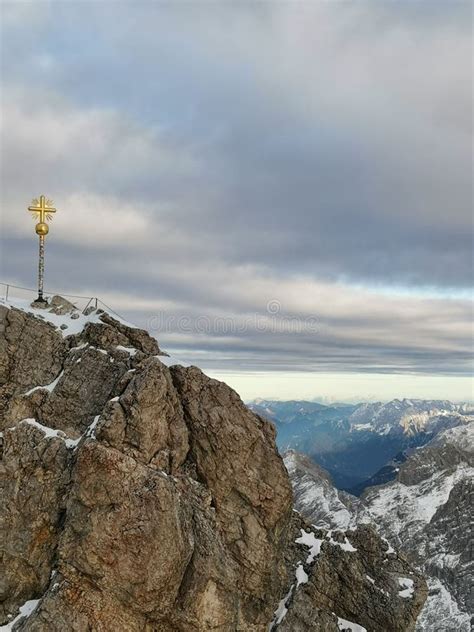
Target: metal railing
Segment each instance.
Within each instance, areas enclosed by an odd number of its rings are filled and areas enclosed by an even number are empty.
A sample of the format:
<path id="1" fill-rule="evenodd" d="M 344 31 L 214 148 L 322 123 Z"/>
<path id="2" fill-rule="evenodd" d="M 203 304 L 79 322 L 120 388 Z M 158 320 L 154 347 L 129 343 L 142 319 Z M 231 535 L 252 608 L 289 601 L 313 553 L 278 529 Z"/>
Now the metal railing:
<path id="1" fill-rule="evenodd" d="M 44 290 L 44 294 L 49 297 L 54 295 L 58 295 L 65 298 L 79 299 L 82 301 L 87 301 L 84 307 L 77 306 L 76 302 L 71 301 L 75 306 L 78 309 L 83 313 L 92 305 L 95 309 L 104 308 L 105 310 L 114 314 L 121 319 L 124 318 L 103 301 L 100 298 L 80 295 L 73 295 L 57 291 L 48 290 Z M 9 301 L 9 297 L 24 298 L 23 296 L 19 295 L 18 290 L 29 294 L 28 298 L 31 296 L 35 297 L 38 293 L 37 289 L 23 287 L 10 283 L 0 282 L 0 288 L 3 288 L 3 297 L 5 301 Z"/>

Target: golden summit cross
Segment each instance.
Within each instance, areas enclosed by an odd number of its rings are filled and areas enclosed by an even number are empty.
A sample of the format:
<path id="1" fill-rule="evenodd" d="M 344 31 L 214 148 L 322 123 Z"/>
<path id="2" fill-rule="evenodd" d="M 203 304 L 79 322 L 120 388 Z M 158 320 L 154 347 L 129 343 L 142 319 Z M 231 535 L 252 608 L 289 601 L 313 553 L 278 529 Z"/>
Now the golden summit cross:
<path id="1" fill-rule="evenodd" d="M 39 220 L 36 224 L 35 230 L 39 238 L 39 250 L 38 273 L 38 297 L 35 302 L 42 306 L 47 303 L 43 296 L 44 272 L 44 254 L 45 238 L 49 231 L 47 221 L 51 221 L 56 210 L 52 205 L 54 203 L 43 195 L 38 198 L 33 199 L 32 205 L 28 207 L 28 211 L 32 212 L 35 218 Z"/>
<path id="2" fill-rule="evenodd" d="M 29 211 L 35 214 L 35 217 L 39 219 L 39 223 L 44 223 L 48 220 L 52 220 L 52 214 L 56 212 L 56 209 L 52 205 L 52 200 L 47 200 L 44 195 L 41 195 L 39 199 L 32 199 L 32 205 L 28 207 Z"/>

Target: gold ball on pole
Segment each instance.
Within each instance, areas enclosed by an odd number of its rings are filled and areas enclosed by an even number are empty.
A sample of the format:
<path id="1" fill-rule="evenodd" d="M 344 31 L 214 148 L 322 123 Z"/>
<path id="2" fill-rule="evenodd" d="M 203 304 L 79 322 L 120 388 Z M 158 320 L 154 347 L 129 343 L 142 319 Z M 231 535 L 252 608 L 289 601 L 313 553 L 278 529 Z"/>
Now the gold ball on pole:
<path id="1" fill-rule="evenodd" d="M 49 231 L 49 227 L 47 223 L 45 222 L 40 222 L 36 224 L 35 229 L 37 234 L 43 236 L 47 235 Z"/>

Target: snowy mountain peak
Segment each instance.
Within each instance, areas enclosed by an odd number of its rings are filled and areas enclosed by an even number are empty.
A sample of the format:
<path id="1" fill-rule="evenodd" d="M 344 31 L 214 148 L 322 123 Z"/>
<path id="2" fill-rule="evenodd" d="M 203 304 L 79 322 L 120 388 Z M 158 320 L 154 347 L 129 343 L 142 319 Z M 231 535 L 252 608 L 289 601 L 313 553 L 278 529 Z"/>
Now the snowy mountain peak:
<path id="1" fill-rule="evenodd" d="M 359 499 L 337 490 L 331 485 L 330 478 L 321 474 L 321 468 L 311 466 L 308 458 L 293 452 L 284 459 L 294 488 L 296 508 L 306 517 L 317 524 L 335 525 L 373 524 L 394 548 L 400 551 L 413 563 L 423 568 L 428 577 L 429 597 L 417 623 L 417 632 L 471 632 L 471 618 L 474 614 L 474 599 L 470 589 L 474 581 L 472 551 L 472 500 L 474 493 L 474 423 L 468 423 L 442 431 L 428 444 L 415 450 L 400 467 L 396 480 L 376 487 L 368 488 Z"/>
<path id="2" fill-rule="evenodd" d="M 380 434 L 401 433 L 412 436 L 422 432 L 438 432 L 445 428 L 469 422 L 474 419 L 469 406 L 465 404 L 455 404 L 448 401 L 428 400 L 396 399 L 386 403 L 370 403 L 360 405 L 348 418 L 352 430 L 357 431 L 365 430 Z"/>

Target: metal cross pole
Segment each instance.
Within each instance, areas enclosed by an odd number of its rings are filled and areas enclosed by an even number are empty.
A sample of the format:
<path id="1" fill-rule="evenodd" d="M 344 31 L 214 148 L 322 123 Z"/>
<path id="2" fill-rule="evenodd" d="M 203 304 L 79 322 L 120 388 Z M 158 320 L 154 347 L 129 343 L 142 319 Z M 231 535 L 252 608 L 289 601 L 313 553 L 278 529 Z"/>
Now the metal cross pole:
<path id="1" fill-rule="evenodd" d="M 39 237 L 39 250 L 38 273 L 38 295 L 37 302 L 46 303 L 46 301 L 43 297 L 44 279 L 44 249 L 45 239 L 44 235 L 40 234 Z"/>
<path id="2" fill-rule="evenodd" d="M 28 210 L 33 213 L 35 218 L 39 220 L 35 226 L 35 230 L 39 237 L 39 251 L 38 274 L 38 297 L 35 301 L 44 305 L 48 302 L 43 298 L 44 277 L 44 264 L 45 242 L 45 238 L 49 231 L 49 227 L 47 221 L 52 220 L 53 213 L 57 210 L 52 206 L 53 202 L 41 195 L 39 199 L 33 199 L 32 205 L 28 207 Z"/>

